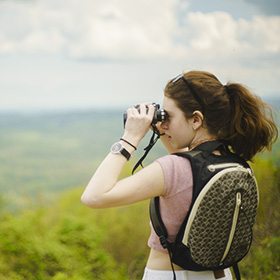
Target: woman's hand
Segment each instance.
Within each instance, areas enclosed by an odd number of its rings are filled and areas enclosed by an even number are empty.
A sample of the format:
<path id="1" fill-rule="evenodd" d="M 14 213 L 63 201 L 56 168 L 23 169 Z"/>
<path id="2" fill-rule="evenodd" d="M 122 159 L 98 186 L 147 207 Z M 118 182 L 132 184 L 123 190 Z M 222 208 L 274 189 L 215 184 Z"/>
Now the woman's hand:
<path id="1" fill-rule="evenodd" d="M 153 104 L 151 103 L 147 103 L 143 104 L 139 104 L 141 105 L 137 108 L 135 107 L 133 108 L 129 108 L 127 111 L 127 118 L 123 138 L 132 143 L 136 146 L 138 146 L 141 140 L 146 134 L 148 132 L 149 128 L 154 116 L 155 108 Z"/>
<path id="2" fill-rule="evenodd" d="M 141 170 L 135 174 L 119 181 L 118 180 L 120 174 L 124 166 L 127 162 L 127 158 L 120 154 L 115 154 L 110 152 L 99 166 L 91 179 L 82 196 L 82 202 L 89 207 L 94 208 L 105 208 L 126 205 L 149 199 L 162 194 L 164 187 L 164 176 L 163 171 L 159 163 L 155 162 Z M 141 104 L 138 112 L 137 108 L 132 108 L 128 109 L 125 130 L 123 137 L 126 141 L 122 143 L 129 153 L 133 153 L 135 149 L 130 145 L 132 144 L 137 147 L 141 139 L 145 136 L 148 131 L 154 115 L 154 106 L 151 104 Z"/>

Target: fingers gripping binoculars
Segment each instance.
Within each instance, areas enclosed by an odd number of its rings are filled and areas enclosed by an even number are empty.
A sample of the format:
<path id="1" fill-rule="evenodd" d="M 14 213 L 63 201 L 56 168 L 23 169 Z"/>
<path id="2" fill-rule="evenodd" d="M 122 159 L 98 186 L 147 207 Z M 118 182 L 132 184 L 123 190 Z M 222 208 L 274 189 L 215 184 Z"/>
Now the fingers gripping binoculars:
<path id="1" fill-rule="evenodd" d="M 161 122 L 165 121 L 168 117 L 168 116 L 167 112 L 163 109 L 160 109 L 160 105 L 156 103 L 153 103 L 153 105 L 155 108 L 155 110 L 152 122 L 151 121 L 151 125 L 153 125 L 157 123 L 157 122 Z M 127 114 L 126 110 L 123 114 L 124 126 L 125 126 L 127 118 Z M 140 112 L 140 105 L 135 105 L 136 109 Z M 148 107 L 146 104 L 146 111 L 148 114 Z"/>

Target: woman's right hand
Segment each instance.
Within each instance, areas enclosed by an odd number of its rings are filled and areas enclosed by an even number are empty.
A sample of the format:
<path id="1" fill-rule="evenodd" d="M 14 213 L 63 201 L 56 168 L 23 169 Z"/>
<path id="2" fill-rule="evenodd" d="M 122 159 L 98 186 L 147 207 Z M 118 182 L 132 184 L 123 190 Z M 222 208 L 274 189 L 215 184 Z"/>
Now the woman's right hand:
<path id="1" fill-rule="evenodd" d="M 138 146 L 142 138 L 146 135 L 148 131 L 154 116 L 155 106 L 151 103 L 142 103 L 144 104 L 140 104 L 138 108 L 134 107 L 127 110 L 127 117 L 123 138 L 132 143 L 136 146 Z"/>

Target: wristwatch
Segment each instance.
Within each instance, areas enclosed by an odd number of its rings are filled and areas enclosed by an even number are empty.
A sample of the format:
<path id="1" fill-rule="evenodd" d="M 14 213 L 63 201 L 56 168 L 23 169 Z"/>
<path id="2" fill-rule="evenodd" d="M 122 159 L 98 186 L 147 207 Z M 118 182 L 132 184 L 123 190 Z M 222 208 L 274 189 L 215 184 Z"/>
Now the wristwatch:
<path id="1" fill-rule="evenodd" d="M 131 155 L 123 146 L 120 142 L 118 142 L 114 143 L 111 147 L 111 152 L 114 154 L 121 154 L 128 160 L 130 159 Z"/>

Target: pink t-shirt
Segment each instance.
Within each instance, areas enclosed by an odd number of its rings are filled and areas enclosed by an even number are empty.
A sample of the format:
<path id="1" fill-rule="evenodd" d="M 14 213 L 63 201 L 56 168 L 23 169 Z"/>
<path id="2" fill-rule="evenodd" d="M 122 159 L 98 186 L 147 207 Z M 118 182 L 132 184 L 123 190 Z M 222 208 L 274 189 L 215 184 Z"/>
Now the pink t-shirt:
<path id="1" fill-rule="evenodd" d="M 167 240 L 170 242 L 174 242 L 177 234 L 184 219 L 185 218 L 190 206 L 192 197 L 193 183 L 192 171 L 190 163 L 188 159 L 174 155 L 168 155 L 156 160 L 156 162 L 160 163 L 164 173 L 165 182 L 164 191 L 160 198 L 160 210 L 161 216 L 167 230 L 168 234 Z M 151 224 L 151 234 L 148 242 L 148 246 L 163 253 L 169 253 L 161 245 L 158 237 Z"/>

